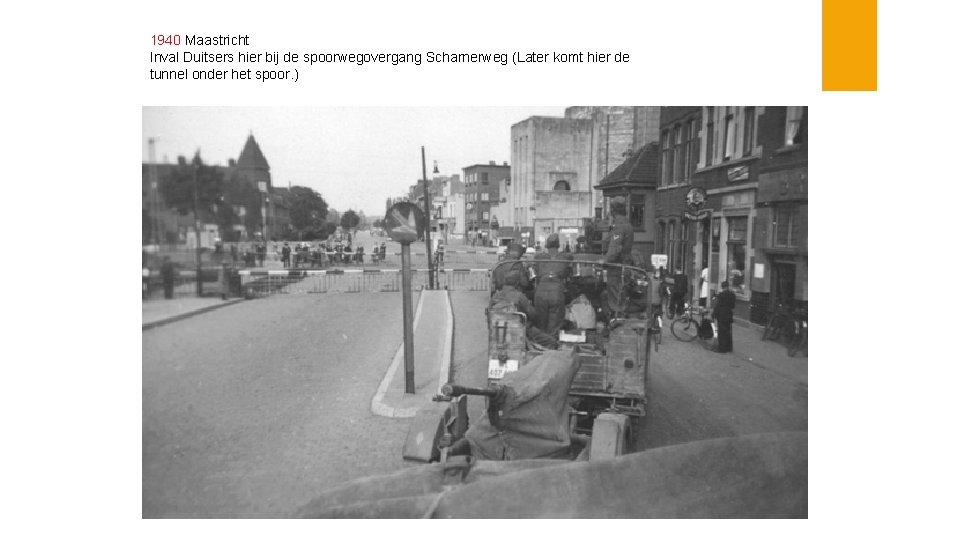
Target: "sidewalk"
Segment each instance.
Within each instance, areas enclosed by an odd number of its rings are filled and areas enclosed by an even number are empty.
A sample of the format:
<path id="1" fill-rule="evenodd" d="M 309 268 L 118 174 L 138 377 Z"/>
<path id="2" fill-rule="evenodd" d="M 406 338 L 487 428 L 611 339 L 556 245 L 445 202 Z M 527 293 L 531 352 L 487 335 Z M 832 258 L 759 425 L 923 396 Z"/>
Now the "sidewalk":
<path id="1" fill-rule="evenodd" d="M 150 300 L 142 302 L 142 331 L 179 320 L 201 313 L 243 301 L 243 298 L 225 300 L 215 297 L 182 297 L 182 298 Z"/>
<path id="2" fill-rule="evenodd" d="M 371 410 L 377 415 L 395 418 L 407 418 L 415 416 L 418 411 L 434 404 L 431 398 L 437 394 L 441 385 L 448 382 L 453 344 L 453 317 L 448 290 L 422 290 L 414 312 L 414 394 L 406 394 L 405 379 L 404 344 L 401 338 L 391 364 L 384 376 L 371 403 Z"/>
<path id="3" fill-rule="evenodd" d="M 808 359 L 804 350 L 799 351 L 794 358 L 787 355 L 787 346 L 781 341 L 762 341 L 763 327 L 737 319 L 733 326 L 733 355 L 744 360 L 806 384 L 808 380 Z M 666 331 L 669 332 L 669 320 L 664 321 Z"/>

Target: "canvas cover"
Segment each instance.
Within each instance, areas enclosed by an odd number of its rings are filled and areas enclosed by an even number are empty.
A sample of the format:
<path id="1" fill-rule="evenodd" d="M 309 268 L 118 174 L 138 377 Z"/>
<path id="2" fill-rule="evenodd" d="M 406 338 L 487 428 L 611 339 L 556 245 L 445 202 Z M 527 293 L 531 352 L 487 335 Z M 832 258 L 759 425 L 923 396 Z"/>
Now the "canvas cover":
<path id="1" fill-rule="evenodd" d="M 294 515 L 306 518 L 733 518 L 806 518 L 808 494 L 807 432 L 751 434 L 738 437 L 698 441 L 658 448 L 603 461 L 579 462 L 556 460 L 478 461 L 462 484 L 445 484 L 442 464 L 408 467 L 389 475 L 363 478 L 318 495 Z"/>
<path id="2" fill-rule="evenodd" d="M 579 360 L 570 350 L 562 351 L 557 350 L 545 352 L 521 367 L 518 371 L 507 374 L 500 383 L 504 388 L 504 395 L 496 401 L 501 414 L 495 426 L 485 414 L 467 430 L 465 436 L 471 447 L 471 452 L 477 459 L 502 460 L 513 460 L 537 458 L 566 457 L 570 449 L 570 436 L 567 418 L 567 394 L 574 376 L 579 366 Z"/>

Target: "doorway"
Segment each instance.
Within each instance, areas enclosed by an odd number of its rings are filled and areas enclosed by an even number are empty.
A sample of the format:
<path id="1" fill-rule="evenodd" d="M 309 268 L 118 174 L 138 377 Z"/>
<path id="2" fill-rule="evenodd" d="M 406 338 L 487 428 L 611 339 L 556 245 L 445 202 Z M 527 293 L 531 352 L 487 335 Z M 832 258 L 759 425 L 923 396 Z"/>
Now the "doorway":
<path id="1" fill-rule="evenodd" d="M 775 262 L 772 266 L 772 281 L 773 285 L 771 302 L 773 307 L 780 303 L 785 305 L 789 305 L 793 303 L 795 298 L 796 276 L 796 263 L 791 263 Z"/>

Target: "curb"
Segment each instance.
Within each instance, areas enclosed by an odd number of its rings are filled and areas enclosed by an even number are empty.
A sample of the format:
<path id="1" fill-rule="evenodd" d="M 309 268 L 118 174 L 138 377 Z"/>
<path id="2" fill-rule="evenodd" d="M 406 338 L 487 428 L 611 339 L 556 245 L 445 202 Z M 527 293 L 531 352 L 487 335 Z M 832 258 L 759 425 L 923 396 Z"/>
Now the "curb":
<path id="1" fill-rule="evenodd" d="M 371 412 L 376 415 L 391 418 L 410 418 L 416 416 L 423 405 L 404 408 L 396 408 L 383 403 L 383 399 L 399 367 L 403 362 L 403 341 L 401 340 L 393 359 L 378 387 L 377 391 L 371 401 Z M 446 296 L 447 318 L 447 325 L 440 357 L 437 393 L 438 395 L 443 385 L 449 382 L 452 360 L 454 329 L 454 322 L 452 300 L 448 291 L 444 291 Z M 414 319 L 414 333 L 419 323 L 425 295 L 421 291 Z"/>
<path id="2" fill-rule="evenodd" d="M 232 300 L 226 301 L 220 304 L 217 304 L 182 313 L 177 315 L 160 320 L 142 324 L 142 332 L 150 329 L 197 315 L 241 302 L 246 299 L 240 298 Z"/>

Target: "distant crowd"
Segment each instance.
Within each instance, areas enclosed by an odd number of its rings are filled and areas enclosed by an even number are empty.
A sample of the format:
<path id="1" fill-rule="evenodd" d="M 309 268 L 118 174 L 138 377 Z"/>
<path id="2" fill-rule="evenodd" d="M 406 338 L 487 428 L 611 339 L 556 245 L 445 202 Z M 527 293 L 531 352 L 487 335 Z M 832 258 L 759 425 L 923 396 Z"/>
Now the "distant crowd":
<path id="1" fill-rule="evenodd" d="M 339 265 L 363 264 L 369 262 L 376 264 L 385 260 L 386 254 L 386 244 L 375 245 L 371 254 L 367 254 L 363 246 L 354 247 L 352 243 L 338 240 L 330 243 L 324 242 L 313 244 L 306 242 L 286 242 L 274 244 L 273 252 L 274 258 L 281 261 L 284 268 L 320 268 Z M 243 249 L 234 244 L 229 247 L 230 256 L 235 265 L 250 267 L 263 266 L 267 255 L 267 246 L 263 243 L 246 245 Z"/>

